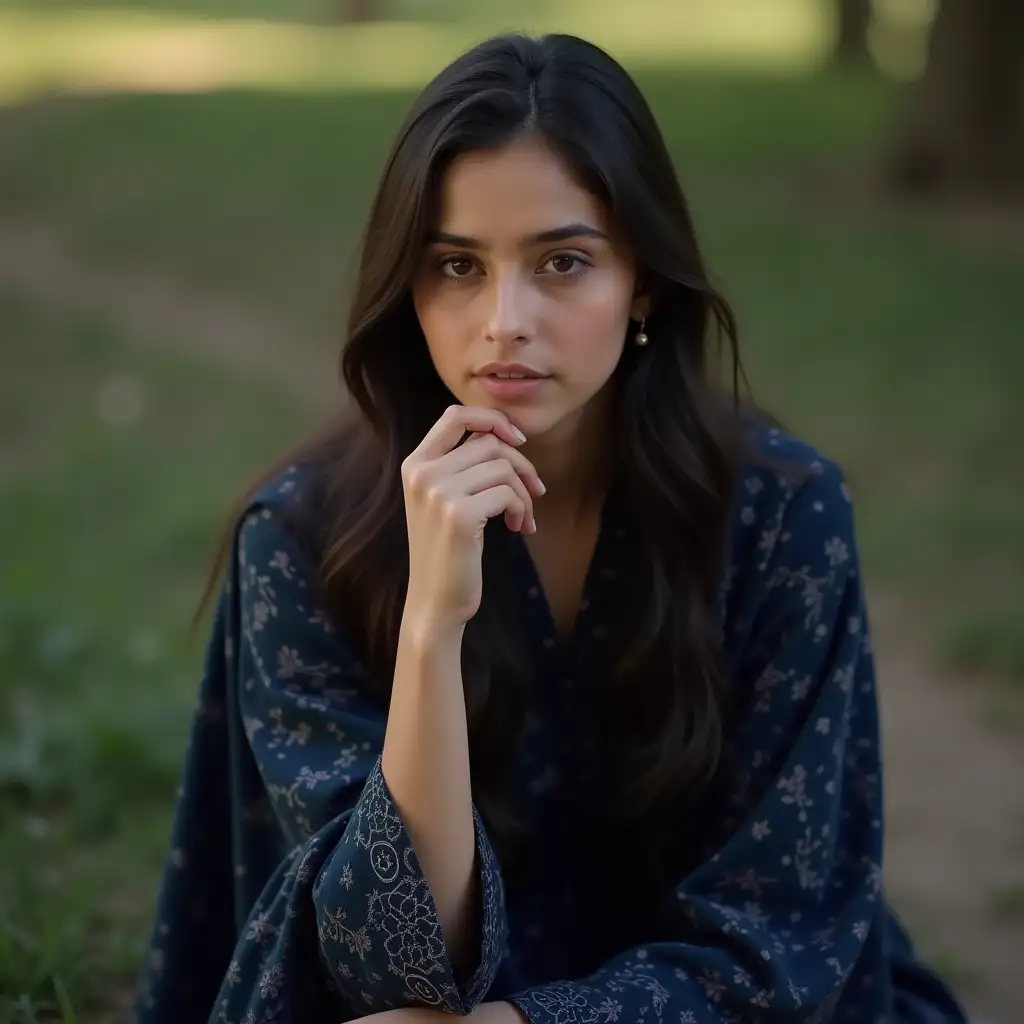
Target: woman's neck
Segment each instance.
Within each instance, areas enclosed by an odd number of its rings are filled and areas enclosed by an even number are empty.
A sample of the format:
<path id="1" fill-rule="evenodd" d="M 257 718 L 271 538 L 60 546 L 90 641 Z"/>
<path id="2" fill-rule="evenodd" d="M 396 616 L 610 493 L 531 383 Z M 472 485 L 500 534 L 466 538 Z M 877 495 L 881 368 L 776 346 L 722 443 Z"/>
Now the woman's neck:
<path id="1" fill-rule="evenodd" d="M 545 495 L 535 502 L 535 516 L 539 523 L 552 519 L 569 523 L 588 519 L 602 504 L 611 478 L 614 461 L 610 428 L 611 418 L 600 399 L 595 399 L 575 416 L 543 435 L 531 439 L 522 448 L 523 453 L 532 463 L 547 489 Z"/>

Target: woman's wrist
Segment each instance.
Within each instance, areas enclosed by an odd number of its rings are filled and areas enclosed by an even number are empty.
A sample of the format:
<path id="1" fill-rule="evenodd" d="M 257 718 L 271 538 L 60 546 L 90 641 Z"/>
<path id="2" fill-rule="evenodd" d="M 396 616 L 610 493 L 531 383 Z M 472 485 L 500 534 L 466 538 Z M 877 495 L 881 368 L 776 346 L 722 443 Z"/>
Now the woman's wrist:
<path id="1" fill-rule="evenodd" d="M 432 609 L 409 599 L 405 606 L 399 634 L 399 647 L 418 659 L 446 658 L 454 653 L 460 655 L 465 628 L 464 622 L 446 620 L 435 613 Z"/>

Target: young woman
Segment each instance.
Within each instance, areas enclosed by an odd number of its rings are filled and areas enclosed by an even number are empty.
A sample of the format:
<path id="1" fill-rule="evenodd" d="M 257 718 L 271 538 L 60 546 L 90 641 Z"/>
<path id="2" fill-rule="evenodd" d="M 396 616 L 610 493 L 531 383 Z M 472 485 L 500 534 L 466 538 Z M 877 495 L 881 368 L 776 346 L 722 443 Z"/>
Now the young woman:
<path id="1" fill-rule="evenodd" d="M 309 445 L 249 497 L 233 531 L 151 949 L 137 1002 L 140 1024 L 440 1021 L 444 1015 L 540 1024 L 665 1020 L 674 1024 L 963 1021 L 952 995 L 921 965 L 882 895 L 882 787 L 874 671 L 849 496 L 838 467 L 739 403 L 733 315 L 708 280 L 672 164 L 652 115 L 630 77 L 601 50 L 575 37 L 495 38 L 455 61 L 424 90 L 401 131 L 372 206 L 342 365 L 351 400 L 339 427 Z M 709 348 L 722 337 L 732 371 L 722 384 Z"/>

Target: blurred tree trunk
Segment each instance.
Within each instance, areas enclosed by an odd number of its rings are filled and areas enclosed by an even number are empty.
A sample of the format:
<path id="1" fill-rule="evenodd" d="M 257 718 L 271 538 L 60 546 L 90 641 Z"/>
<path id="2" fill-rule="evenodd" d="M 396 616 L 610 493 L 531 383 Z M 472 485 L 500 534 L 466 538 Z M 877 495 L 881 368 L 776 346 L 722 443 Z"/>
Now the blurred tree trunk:
<path id="1" fill-rule="evenodd" d="M 1024 0 L 941 0 L 930 34 L 926 71 L 913 91 L 908 108 L 885 159 L 883 170 L 886 187 L 906 195 L 970 195 L 987 198 L 1018 190 L 1024 181 Z"/>
<path id="2" fill-rule="evenodd" d="M 872 0 L 834 0 L 837 26 L 833 56 L 834 62 L 839 65 L 851 67 L 866 67 L 872 63 L 869 47 L 868 35 L 872 17 Z"/>

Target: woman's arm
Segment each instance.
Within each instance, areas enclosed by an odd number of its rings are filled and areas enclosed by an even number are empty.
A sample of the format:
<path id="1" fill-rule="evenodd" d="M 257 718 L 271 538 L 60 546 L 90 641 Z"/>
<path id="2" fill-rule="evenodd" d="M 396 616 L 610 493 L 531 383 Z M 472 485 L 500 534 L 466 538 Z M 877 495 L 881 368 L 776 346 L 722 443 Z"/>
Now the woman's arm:
<path id="1" fill-rule="evenodd" d="M 478 904 L 468 735 L 460 652 L 466 623 L 477 611 L 482 593 L 482 554 L 484 529 L 489 519 L 502 514 L 510 528 L 530 530 L 533 518 L 531 491 L 543 493 L 534 468 L 515 447 L 525 439 L 499 410 L 452 406 L 445 412 L 403 464 L 402 474 L 409 541 L 409 578 L 381 768 L 430 888 L 447 948 L 458 965 L 478 960 Z"/>
<path id="2" fill-rule="evenodd" d="M 478 922 L 477 908 L 479 896 L 474 867 L 475 847 L 466 716 L 461 667 L 461 630 L 445 632 L 429 621 L 419 622 L 407 616 L 403 622 L 382 759 L 382 772 L 429 885 L 450 957 L 460 966 L 474 959 Z"/>
<path id="3" fill-rule="evenodd" d="M 506 941 L 501 873 L 480 818 L 468 804 L 471 888 L 477 895 L 474 968 L 459 974 L 453 964 L 430 884 L 422 871 L 416 846 L 381 769 L 387 730 L 400 747 L 405 739 L 391 725 L 408 726 L 407 712 L 434 714 L 434 706 L 416 708 L 409 695 L 414 689 L 457 692 L 461 677 L 451 663 L 409 660 L 399 670 L 400 695 L 391 702 L 393 715 L 367 692 L 364 669 L 341 631 L 335 629 L 316 602 L 316 566 L 277 508 L 264 505 L 250 509 L 239 530 L 227 618 L 234 623 L 229 638 L 231 685 L 244 731 L 239 757 L 258 772 L 288 853 L 249 915 L 216 1005 L 230 1020 L 278 1014 L 274 1019 L 291 1022 L 296 1000 L 324 985 L 334 988 L 331 1010 L 339 1020 L 398 1006 L 427 1005 L 462 1015 L 475 1007 L 491 987 Z M 450 704 L 445 722 L 459 721 Z M 435 734 L 434 743 L 441 746 L 446 736 Z"/>

